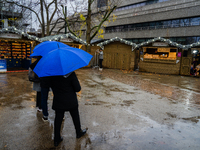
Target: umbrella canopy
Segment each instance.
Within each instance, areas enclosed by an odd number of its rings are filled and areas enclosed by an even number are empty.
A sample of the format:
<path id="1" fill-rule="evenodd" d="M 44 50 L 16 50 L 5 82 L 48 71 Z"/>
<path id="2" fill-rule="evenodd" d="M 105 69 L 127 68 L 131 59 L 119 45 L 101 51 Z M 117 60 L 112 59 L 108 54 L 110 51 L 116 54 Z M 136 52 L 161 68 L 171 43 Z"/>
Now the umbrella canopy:
<path id="1" fill-rule="evenodd" d="M 93 56 L 90 54 L 80 49 L 71 47 L 67 48 L 58 48 L 57 49 L 50 52 L 44 56 L 40 60 L 37 64 L 33 71 L 40 77 L 51 76 L 58 76 L 65 75 L 75 70 L 88 65 L 90 61 Z"/>
<path id="2" fill-rule="evenodd" d="M 43 56 L 49 52 L 55 49 L 60 48 L 67 47 L 71 47 L 63 43 L 55 41 L 46 41 L 44 42 L 43 42 L 37 45 L 33 50 L 33 54 L 30 55 L 30 57 Z"/>

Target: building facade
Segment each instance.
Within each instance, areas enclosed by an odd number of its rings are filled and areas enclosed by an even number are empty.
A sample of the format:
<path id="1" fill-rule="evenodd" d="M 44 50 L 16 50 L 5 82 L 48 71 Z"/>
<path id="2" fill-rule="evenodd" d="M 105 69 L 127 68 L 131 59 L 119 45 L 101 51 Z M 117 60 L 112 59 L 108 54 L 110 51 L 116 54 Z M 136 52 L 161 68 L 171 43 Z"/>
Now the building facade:
<path id="1" fill-rule="evenodd" d="M 110 39 L 114 37 L 119 37 L 130 41 L 136 43 L 140 43 L 156 37 L 161 37 L 169 39 L 173 41 L 184 45 L 189 44 L 196 42 L 200 40 L 200 1 L 198 0 L 138 0 L 133 2 L 132 0 L 126 0 L 116 9 L 114 13 L 117 17 L 116 22 L 110 22 L 104 30 L 104 39 Z"/>

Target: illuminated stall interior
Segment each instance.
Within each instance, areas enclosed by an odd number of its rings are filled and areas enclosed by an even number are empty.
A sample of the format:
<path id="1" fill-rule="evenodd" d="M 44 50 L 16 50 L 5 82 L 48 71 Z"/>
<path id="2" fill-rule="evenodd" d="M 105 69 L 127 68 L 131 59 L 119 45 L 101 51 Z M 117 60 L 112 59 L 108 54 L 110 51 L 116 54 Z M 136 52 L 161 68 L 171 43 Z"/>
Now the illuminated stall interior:
<path id="1" fill-rule="evenodd" d="M 177 48 L 163 47 L 143 47 L 144 57 L 144 58 L 151 59 L 157 59 L 172 60 L 176 60 Z"/>
<path id="2" fill-rule="evenodd" d="M 144 46 L 140 48 L 140 54 L 139 71 L 146 72 L 156 73 L 167 74 L 174 74 L 179 75 L 181 71 L 181 64 L 182 54 L 182 50 L 177 47 L 173 47 L 166 43 L 162 42 L 154 42 L 154 43 L 147 45 L 149 46 Z"/>
<path id="3" fill-rule="evenodd" d="M 25 40 L 20 40 L 14 39 L 16 40 L 10 39 L 0 39 L 0 59 L 5 59 L 7 63 L 7 68 L 11 70 L 16 70 L 17 68 L 24 69 L 28 69 L 28 67 L 30 64 L 30 58 L 29 58 L 31 50 L 31 41 Z"/>

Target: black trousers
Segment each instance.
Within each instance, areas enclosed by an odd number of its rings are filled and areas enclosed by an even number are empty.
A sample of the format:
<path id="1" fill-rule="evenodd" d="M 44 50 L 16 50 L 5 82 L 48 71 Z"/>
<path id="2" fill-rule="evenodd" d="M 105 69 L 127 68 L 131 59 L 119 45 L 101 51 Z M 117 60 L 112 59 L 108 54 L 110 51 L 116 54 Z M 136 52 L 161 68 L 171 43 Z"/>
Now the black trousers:
<path id="1" fill-rule="evenodd" d="M 99 59 L 99 64 L 101 69 L 102 67 L 102 63 L 103 59 Z"/>
<path id="2" fill-rule="evenodd" d="M 41 92 L 37 92 L 36 97 L 36 107 L 39 107 L 37 108 L 42 109 L 41 104 Z"/>
<path id="3" fill-rule="evenodd" d="M 61 131 L 61 126 L 63 119 L 65 111 L 59 110 L 55 110 L 55 114 L 54 129 L 54 141 L 59 141 L 61 137 L 60 133 Z M 75 129 L 76 130 L 76 134 L 78 134 L 79 133 L 81 129 L 80 118 L 79 113 L 78 106 L 74 109 L 69 111 L 72 118 Z"/>

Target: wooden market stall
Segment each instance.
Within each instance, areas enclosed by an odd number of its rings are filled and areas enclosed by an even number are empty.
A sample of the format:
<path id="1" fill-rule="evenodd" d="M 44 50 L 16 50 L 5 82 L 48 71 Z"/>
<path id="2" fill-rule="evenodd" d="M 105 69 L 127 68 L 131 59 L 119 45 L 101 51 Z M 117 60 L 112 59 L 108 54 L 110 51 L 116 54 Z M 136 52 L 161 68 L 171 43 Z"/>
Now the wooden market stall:
<path id="1" fill-rule="evenodd" d="M 29 56 L 30 56 L 32 47 L 35 41 L 27 39 L 21 35 L 18 35 L 14 33 L 4 33 L 0 35 L 0 59 L 5 61 L 7 68 L 7 70 L 27 70 L 31 62 Z"/>
<path id="2" fill-rule="evenodd" d="M 152 42 L 148 42 L 144 44 L 141 44 L 139 50 L 140 50 L 140 54 L 139 71 L 145 72 L 158 73 L 163 74 L 167 74 L 180 75 L 178 74 L 185 75 L 189 75 L 190 73 L 191 59 L 192 58 L 190 53 L 189 50 L 185 50 L 183 49 L 176 43 L 171 44 L 172 42 L 168 40 L 166 43 L 166 39 L 162 39 L 162 41 L 160 41 L 152 40 Z"/>
<path id="3" fill-rule="evenodd" d="M 103 68 L 123 69 L 128 70 L 134 70 L 136 67 L 136 51 L 133 51 L 133 46 L 135 46 L 135 44 L 117 37 L 116 38 L 106 41 L 103 42 L 97 45 L 103 47 L 104 56 L 103 63 Z"/>

